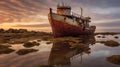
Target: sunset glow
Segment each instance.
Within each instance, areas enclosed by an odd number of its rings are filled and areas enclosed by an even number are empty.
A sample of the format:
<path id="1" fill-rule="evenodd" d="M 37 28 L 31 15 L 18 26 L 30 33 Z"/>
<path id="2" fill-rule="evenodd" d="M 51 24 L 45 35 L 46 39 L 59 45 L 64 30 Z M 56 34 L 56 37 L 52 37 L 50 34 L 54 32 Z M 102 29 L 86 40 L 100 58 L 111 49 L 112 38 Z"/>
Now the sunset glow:
<path id="1" fill-rule="evenodd" d="M 116 28 L 120 28 L 119 26 L 120 24 L 120 12 L 119 14 L 120 9 L 119 5 L 120 1 L 118 0 L 98 0 L 65 0 L 66 1 L 62 0 L 0 0 L 0 28 L 8 29 L 11 28 L 15 28 L 19 29 L 20 28 L 24 28 L 29 30 L 46 31 L 51 31 L 51 30 L 48 19 L 49 8 L 52 7 L 54 9 L 56 9 L 57 4 L 62 2 L 64 1 L 67 4 L 73 7 L 73 9 L 72 10 L 76 12 L 74 13 L 80 14 L 80 7 L 82 7 L 84 12 L 83 13 L 84 16 L 90 16 L 92 19 L 91 25 L 95 25 L 96 23 L 97 29 L 103 29 L 103 28 L 110 29 L 111 26 L 115 29 Z M 109 24 L 110 26 L 108 26 Z M 96 30 L 98 31 L 100 30 Z"/>

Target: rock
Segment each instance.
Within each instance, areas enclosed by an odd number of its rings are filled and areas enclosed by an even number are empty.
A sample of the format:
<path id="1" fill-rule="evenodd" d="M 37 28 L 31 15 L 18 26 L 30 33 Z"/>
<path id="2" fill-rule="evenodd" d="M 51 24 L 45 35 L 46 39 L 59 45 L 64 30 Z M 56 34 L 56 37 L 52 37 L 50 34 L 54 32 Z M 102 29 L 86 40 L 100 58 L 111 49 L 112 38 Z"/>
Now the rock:
<path id="1" fill-rule="evenodd" d="M 33 42 L 29 42 L 23 43 L 25 44 L 22 46 L 27 47 L 39 46 L 41 44 L 39 43 L 38 43 L 34 41 Z"/>
<path id="2" fill-rule="evenodd" d="M 48 41 L 50 42 L 46 42 L 46 44 L 51 44 L 53 42 Z"/>
<path id="3" fill-rule="evenodd" d="M 109 57 L 107 57 L 107 61 L 109 61 L 111 63 L 115 64 L 120 65 L 120 55 L 113 55 Z"/>
<path id="4" fill-rule="evenodd" d="M 115 47 L 120 45 L 118 42 L 112 40 L 108 40 L 110 41 L 107 41 L 104 43 L 106 46 Z"/>
<path id="5" fill-rule="evenodd" d="M 38 41 L 37 39 L 37 42 L 41 42 L 40 38 Z"/>
<path id="6" fill-rule="evenodd" d="M 19 54 L 17 55 L 23 55 L 34 52 L 39 51 L 35 49 L 21 49 L 15 53 Z"/>
<path id="7" fill-rule="evenodd" d="M 116 36 L 114 38 L 118 39 L 120 37 Z"/>
<path id="8" fill-rule="evenodd" d="M 35 46 L 39 46 L 41 44 L 39 43 L 34 41 L 32 42 Z"/>
<path id="9" fill-rule="evenodd" d="M 0 46 L 0 54 L 8 54 L 14 51 L 13 49 L 9 48 L 11 46 L 1 45 Z"/>
<path id="10" fill-rule="evenodd" d="M 96 36 L 99 38 L 101 38 L 101 36 Z"/>

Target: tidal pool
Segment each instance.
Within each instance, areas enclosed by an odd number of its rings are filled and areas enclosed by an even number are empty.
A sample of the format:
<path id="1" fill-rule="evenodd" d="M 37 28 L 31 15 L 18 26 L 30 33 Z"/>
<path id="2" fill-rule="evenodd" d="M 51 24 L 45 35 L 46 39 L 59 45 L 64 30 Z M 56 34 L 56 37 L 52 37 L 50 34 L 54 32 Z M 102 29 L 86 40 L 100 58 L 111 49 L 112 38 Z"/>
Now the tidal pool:
<path id="1" fill-rule="evenodd" d="M 45 66 L 50 67 L 48 66 L 55 67 L 120 67 L 120 65 L 112 63 L 107 60 L 107 57 L 109 57 L 113 55 L 120 55 L 120 46 L 113 47 L 107 46 L 103 43 L 99 42 L 102 41 L 113 40 L 119 43 L 120 43 L 120 35 L 96 35 L 97 36 L 87 37 L 83 38 L 81 44 L 89 45 L 88 46 L 84 48 L 86 49 L 73 48 L 72 49 L 68 43 L 64 43 L 57 41 L 50 44 L 47 44 L 47 41 L 41 41 L 39 46 L 36 46 L 28 48 L 24 47 L 23 44 L 16 44 L 12 45 L 11 49 L 15 50 L 14 52 L 8 53 L 0 54 L 0 67 L 43 67 Z M 30 52 L 26 54 L 20 54 L 20 56 L 17 52 L 22 49 L 34 49 L 39 51 Z M 115 36 L 119 37 L 117 38 L 115 38 Z M 38 40 L 33 40 L 36 41 Z M 101 37 L 98 37 L 99 36 Z"/>

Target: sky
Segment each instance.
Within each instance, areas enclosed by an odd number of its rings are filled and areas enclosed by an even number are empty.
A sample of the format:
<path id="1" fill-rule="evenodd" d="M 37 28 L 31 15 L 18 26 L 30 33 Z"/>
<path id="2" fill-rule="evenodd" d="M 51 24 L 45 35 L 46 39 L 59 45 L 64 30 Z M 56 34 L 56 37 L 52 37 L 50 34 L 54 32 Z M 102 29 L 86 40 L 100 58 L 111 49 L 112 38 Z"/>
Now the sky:
<path id="1" fill-rule="evenodd" d="M 0 28 L 8 29 L 11 28 L 17 28 L 15 29 L 24 28 L 30 30 L 43 31 L 47 32 L 51 31 L 51 28 L 48 19 L 49 8 L 57 9 L 56 8 L 57 4 L 62 2 L 72 7 L 72 11 L 78 14 L 80 14 L 80 7 L 84 8 L 83 9 L 83 16 L 90 16 L 92 18 L 92 22 L 89 24 L 97 26 L 97 30 L 95 30 L 99 32 L 104 31 L 108 31 L 120 32 L 120 0 L 0 0 Z"/>

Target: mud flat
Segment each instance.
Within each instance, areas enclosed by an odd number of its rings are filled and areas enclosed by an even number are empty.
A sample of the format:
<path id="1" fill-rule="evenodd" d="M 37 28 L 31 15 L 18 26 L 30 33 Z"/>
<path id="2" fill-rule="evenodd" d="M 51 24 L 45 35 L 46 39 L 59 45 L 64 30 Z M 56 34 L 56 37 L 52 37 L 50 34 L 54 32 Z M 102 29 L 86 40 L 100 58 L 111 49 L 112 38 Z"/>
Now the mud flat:
<path id="1" fill-rule="evenodd" d="M 5 43 L 16 44 L 28 42 L 29 40 L 40 39 L 41 39 L 47 40 L 51 37 L 53 36 L 49 33 L 43 32 L 29 31 L 25 30 L 27 29 L 17 29 L 19 30 L 15 29 L 10 29 L 6 30 L 2 29 L 2 32 L 0 28 L 0 30 L 0 43 Z"/>
<path id="2" fill-rule="evenodd" d="M 74 37 L 70 36 L 64 37 L 62 37 L 54 38 L 52 34 L 53 33 L 41 32 L 36 31 L 38 32 L 34 31 L 28 31 L 25 29 L 10 29 L 6 30 L 0 29 L 0 44 L 5 43 L 13 44 L 17 44 L 26 43 L 31 40 L 35 40 L 35 38 L 38 42 L 43 41 L 50 41 L 46 43 L 49 44 L 55 41 L 60 41 L 69 42 L 74 44 L 75 43 L 81 43 L 82 42 L 82 38 L 80 38 L 84 36 Z M 98 38 L 107 38 L 103 35 L 111 35 L 120 34 L 118 31 L 118 33 L 116 32 L 117 33 L 113 32 L 104 32 L 100 33 L 94 33 L 96 34 L 91 36 L 99 35 L 99 34 L 104 36 L 98 36 Z M 115 36 L 116 39 L 117 37 L 117 39 L 120 37 Z M 86 36 L 86 39 L 89 39 L 87 37 L 89 36 Z M 27 45 L 23 45 L 26 47 L 26 46 L 29 47 Z"/>
<path id="3" fill-rule="evenodd" d="M 5 65 L 5 67 L 13 66 L 16 65 L 16 67 L 23 67 L 25 64 L 25 67 L 31 67 L 29 66 L 40 67 L 56 67 L 57 63 L 59 63 L 55 61 L 57 60 L 63 63 L 66 63 L 66 65 L 69 65 L 74 64 L 78 66 L 81 66 L 80 60 L 83 60 L 85 66 L 86 67 L 96 67 L 102 65 L 104 65 L 101 67 L 105 67 L 109 65 L 109 64 L 114 65 L 111 67 L 118 67 L 119 63 L 118 56 L 115 56 L 114 60 L 113 58 L 114 56 L 112 55 L 119 55 L 119 47 L 120 39 L 119 41 L 120 36 L 119 34 L 117 35 L 108 35 L 113 33 L 111 33 L 104 35 L 103 35 L 99 33 L 98 35 L 84 36 L 74 37 L 70 36 L 54 38 L 51 33 L 41 32 L 30 31 L 22 32 L 16 32 L 14 31 L 10 32 L 6 31 L 8 32 L 1 32 L 0 35 L 0 56 L 1 54 L 0 60 L 1 58 L 0 63 L 1 61 L 0 67 L 4 67 L 2 66 Z M 74 61 L 75 62 L 71 62 L 71 61 L 71 57 Z M 65 66 L 62 64 L 60 64 L 61 67 Z M 15 63 L 13 59 L 15 59 L 17 63 Z M 10 65 L 5 64 L 6 61 Z M 46 62 L 50 62 L 51 64 L 47 64 Z M 95 61 L 101 61 L 101 63 L 97 62 Z M 53 64 L 51 63 L 55 63 L 55 65 L 51 65 Z M 106 53 L 107 50 L 109 53 Z M 70 62 L 72 63 L 69 63 L 66 62 Z M 7 55 L 6 56 L 6 57 L 3 56 Z M 75 66 L 74 66 L 72 67 L 77 67 Z M 7 60 L 12 60 L 10 61 Z M 30 62 L 33 61 L 32 63 Z M 29 65 L 27 64 L 30 63 Z M 92 63 L 91 61 L 92 59 Z M 78 62 L 79 60 L 80 62 Z M 9 58 L 6 58 L 7 57 Z M 87 62 L 84 62 L 85 61 Z M 21 63 L 22 62 L 24 63 Z M 19 66 L 20 65 L 22 66 Z"/>
<path id="4" fill-rule="evenodd" d="M 107 57 L 107 61 L 109 61 L 111 63 L 115 64 L 120 65 L 120 55 L 113 55 L 109 57 Z"/>

